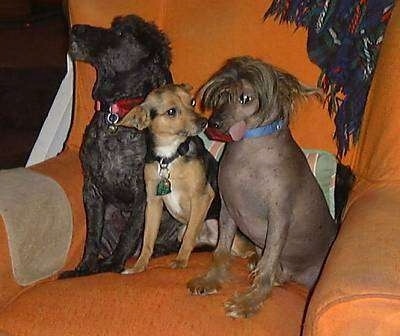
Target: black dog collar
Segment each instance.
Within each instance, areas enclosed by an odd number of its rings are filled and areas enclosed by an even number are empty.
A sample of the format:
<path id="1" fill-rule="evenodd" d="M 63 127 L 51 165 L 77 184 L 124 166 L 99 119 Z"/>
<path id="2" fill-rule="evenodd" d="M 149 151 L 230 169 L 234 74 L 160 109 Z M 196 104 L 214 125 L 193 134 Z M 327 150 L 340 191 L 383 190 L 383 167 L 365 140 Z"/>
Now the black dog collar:
<path id="1" fill-rule="evenodd" d="M 177 150 L 173 155 L 169 157 L 165 157 L 157 155 L 151 150 L 151 155 L 149 155 L 148 160 L 146 160 L 148 163 L 156 161 L 161 165 L 163 166 L 167 166 L 180 156 L 184 156 L 189 150 L 189 147 L 191 139 L 187 138 L 184 142 L 179 145 Z"/>

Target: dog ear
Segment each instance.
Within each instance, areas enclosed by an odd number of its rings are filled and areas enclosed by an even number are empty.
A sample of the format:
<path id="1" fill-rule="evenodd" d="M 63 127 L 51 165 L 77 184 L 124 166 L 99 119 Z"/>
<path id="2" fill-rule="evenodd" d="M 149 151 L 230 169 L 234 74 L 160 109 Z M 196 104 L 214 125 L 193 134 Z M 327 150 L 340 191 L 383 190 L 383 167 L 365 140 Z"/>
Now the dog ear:
<path id="1" fill-rule="evenodd" d="M 311 96 L 315 97 L 322 102 L 324 95 L 322 90 L 318 88 L 314 87 L 308 86 L 302 83 L 294 76 L 290 74 L 283 71 L 278 70 L 277 73 L 278 82 L 277 85 L 278 97 L 278 101 L 281 106 L 285 116 L 289 116 L 294 109 L 295 104 L 298 100 L 302 100 L 306 99 Z"/>
<path id="2" fill-rule="evenodd" d="M 186 83 L 183 83 L 178 85 L 183 89 L 188 92 L 190 92 L 193 88 L 190 84 Z"/>
<path id="3" fill-rule="evenodd" d="M 306 98 L 310 96 L 314 96 L 320 100 L 324 99 L 323 98 L 323 91 L 318 88 L 309 86 L 302 83 L 294 76 L 286 72 L 278 71 L 278 90 L 280 94 L 289 98 L 293 100 L 293 101 L 299 98 Z"/>
<path id="4" fill-rule="evenodd" d="M 207 89 L 211 86 L 213 82 L 212 81 L 208 81 L 208 82 L 200 87 L 195 94 L 196 98 L 200 101 L 200 109 L 204 111 L 204 110 L 209 109 L 211 110 L 210 101 L 212 100 L 206 95 L 205 94 Z"/>
<path id="5" fill-rule="evenodd" d="M 119 126 L 123 126 L 131 128 L 135 128 L 139 130 L 142 130 L 148 127 L 150 123 L 150 116 L 147 110 L 141 105 L 134 107 L 132 110 L 127 113 L 121 121 L 116 124 Z"/>

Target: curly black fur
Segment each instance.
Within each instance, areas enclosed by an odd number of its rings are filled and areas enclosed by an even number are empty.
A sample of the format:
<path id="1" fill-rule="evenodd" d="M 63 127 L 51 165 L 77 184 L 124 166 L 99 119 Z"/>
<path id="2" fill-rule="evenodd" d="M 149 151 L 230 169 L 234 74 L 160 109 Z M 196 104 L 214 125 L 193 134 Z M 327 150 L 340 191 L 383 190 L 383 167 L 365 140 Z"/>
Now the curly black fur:
<path id="1" fill-rule="evenodd" d="M 88 62 L 97 69 L 97 79 L 93 91 L 93 99 L 109 103 L 128 97 L 137 97 L 145 95 L 154 88 L 172 82 L 172 78 L 169 68 L 171 61 L 171 52 L 168 39 L 154 24 L 147 22 L 135 15 L 114 18 L 111 28 L 103 28 L 84 25 L 73 25 L 71 32 L 71 38 L 70 53 L 74 59 Z"/>
<path id="2" fill-rule="evenodd" d="M 83 196 L 87 220 L 87 234 L 84 254 L 82 260 L 75 270 L 63 273 L 60 277 L 78 276 L 107 271 L 120 272 L 124 267 L 127 257 L 140 251 L 144 224 L 144 213 L 146 198 L 143 172 L 146 152 L 146 137 L 143 131 L 121 127 L 114 132 L 110 132 L 106 119 L 108 111 L 106 107 L 120 99 L 129 98 L 144 97 L 153 89 L 173 81 L 169 68 L 171 61 L 171 53 L 168 39 L 154 24 L 146 22 L 136 15 L 115 18 L 110 28 L 102 28 L 85 25 L 73 25 L 71 32 L 70 53 L 74 59 L 90 63 L 97 70 L 97 78 L 92 94 L 94 99 L 106 106 L 96 113 L 86 129 L 80 153 L 84 174 Z M 179 247 L 178 236 L 178 222 L 165 214 L 156 245 L 154 255 L 162 255 L 177 251 Z"/>

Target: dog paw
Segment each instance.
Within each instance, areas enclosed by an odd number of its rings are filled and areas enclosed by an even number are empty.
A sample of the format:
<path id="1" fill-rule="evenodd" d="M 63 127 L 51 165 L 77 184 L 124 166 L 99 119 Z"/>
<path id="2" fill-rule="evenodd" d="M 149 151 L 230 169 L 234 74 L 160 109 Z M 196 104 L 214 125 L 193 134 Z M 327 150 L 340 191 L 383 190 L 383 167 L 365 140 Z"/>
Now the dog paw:
<path id="1" fill-rule="evenodd" d="M 101 263 L 100 262 L 99 271 L 102 272 L 110 272 L 119 273 L 124 270 L 124 266 L 120 263 L 115 263 L 111 260 L 107 260 Z"/>
<path id="2" fill-rule="evenodd" d="M 247 292 L 236 296 L 227 301 L 224 305 L 225 307 L 225 311 L 226 315 L 235 318 L 248 318 L 254 316 L 261 308 L 266 298 L 266 297 L 255 290 L 251 290 Z"/>
<path id="3" fill-rule="evenodd" d="M 170 265 L 171 268 L 174 269 L 182 269 L 187 267 L 188 263 L 188 261 L 186 260 L 181 260 L 175 259 L 177 260 L 172 261 Z"/>
<path id="4" fill-rule="evenodd" d="M 121 274 L 126 275 L 140 273 L 145 271 L 147 267 L 145 266 L 147 265 L 137 264 L 134 267 L 130 268 L 128 268 L 122 271 Z"/>
<path id="5" fill-rule="evenodd" d="M 254 272 L 256 270 L 259 258 L 258 258 L 257 254 L 253 254 L 248 258 L 248 262 L 247 266 L 249 271 L 252 272 Z"/>
<path id="6" fill-rule="evenodd" d="M 192 295 L 199 295 L 203 296 L 213 294 L 218 292 L 221 288 L 221 287 L 220 283 L 213 279 L 207 278 L 209 277 L 203 276 L 205 277 L 198 277 L 191 280 L 187 283 L 187 287 L 189 291 Z"/>
<path id="7" fill-rule="evenodd" d="M 73 270 L 64 271 L 58 275 L 58 279 L 63 279 L 77 277 L 86 276 L 95 274 L 100 273 L 98 260 L 92 259 L 89 262 L 83 261 Z"/>
<path id="8" fill-rule="evenodd" d="M 64 279 L 76 277 L 80 276 L 82 275 L 75 270 L 67 270 L 69 271 L 65 271 L 61 272 L 58 276 L 58 279 Z"/>

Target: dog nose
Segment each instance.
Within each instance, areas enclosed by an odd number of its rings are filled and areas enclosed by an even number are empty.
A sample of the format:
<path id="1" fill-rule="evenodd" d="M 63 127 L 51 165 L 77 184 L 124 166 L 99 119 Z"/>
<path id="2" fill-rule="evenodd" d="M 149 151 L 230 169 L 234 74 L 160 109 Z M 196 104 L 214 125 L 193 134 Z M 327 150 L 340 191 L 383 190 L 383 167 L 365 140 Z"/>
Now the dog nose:
<path id="1" fill-rule="evenodd" d="M 212 118 L 211 120 L 210 118 L 209 125 L 212 127 L 217 129 L 221 128 L 222 124 L 222 121 L 218 119 L 214 118 Z"/>
<path id="2" fill-rule="evenodd" d="M 207 125 L 208 121 L 206 118 L 201 118 L 199 122 L 199 124 L 201 129 L 205 129 Z"/>
<path id="3" fill-rule="evenodd" d="M 85 25 L 75 24 L 77 25 L 73 25 L 71 29 L 71 33 L 74 35 L 78 35 L 82 34 L 86 31 L 86 27 Z"/>

